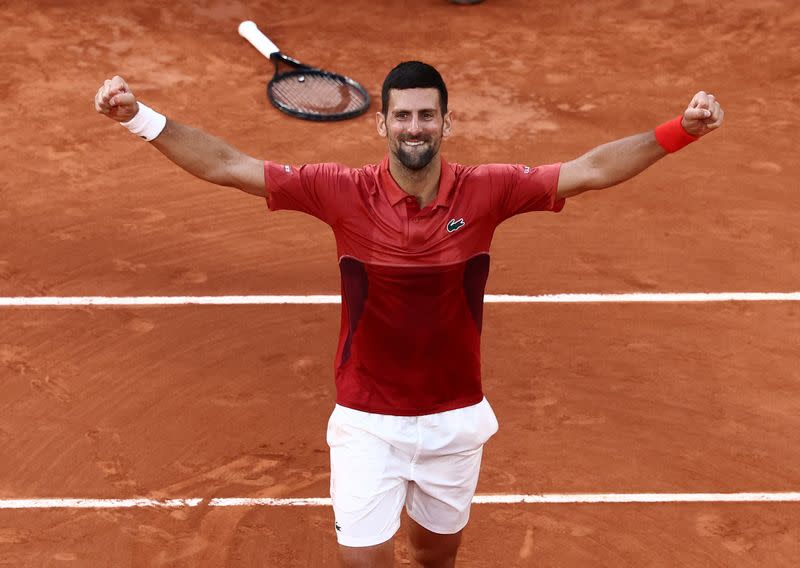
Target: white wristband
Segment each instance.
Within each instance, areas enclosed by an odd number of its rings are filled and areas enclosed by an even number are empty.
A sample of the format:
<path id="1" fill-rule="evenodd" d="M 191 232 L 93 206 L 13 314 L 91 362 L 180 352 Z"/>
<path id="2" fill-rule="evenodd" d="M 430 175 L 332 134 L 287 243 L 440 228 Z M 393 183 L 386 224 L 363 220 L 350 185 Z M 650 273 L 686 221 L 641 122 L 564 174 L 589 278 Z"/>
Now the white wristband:
<path id="1" fill-rule="evenodd" d="M 166 117 L 140 102 L 138 104 L 139 109 L 137 113 L 130 121 L 119 123 L 124 127 L 149 142 L 156 138 L 162 132 L 166 125 Z"/>

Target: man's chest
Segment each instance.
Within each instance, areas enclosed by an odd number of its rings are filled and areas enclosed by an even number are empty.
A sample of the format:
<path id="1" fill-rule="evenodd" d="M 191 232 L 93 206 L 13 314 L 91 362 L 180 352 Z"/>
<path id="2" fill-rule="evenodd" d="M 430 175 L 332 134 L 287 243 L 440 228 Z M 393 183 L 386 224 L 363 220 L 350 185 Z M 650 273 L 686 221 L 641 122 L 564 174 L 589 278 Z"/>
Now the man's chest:
<path id="1" fill-rule="evenodd" d="M 340 255 L 354 256 L 366 261 L 375 260 L 385 263 L 432 262 L 439 264 L 460 262 L 478 253 L 487 252 L 496 223 L 488 208 L 478 199 L 469 199 L 469 195 L 457 194 L 445 205 L 436 205 L 420 208 L 415 197 L 409 196 L 394 205 L 382 199 L 365 199 L 340 219 L 338 226 L 334 227 Z"/>

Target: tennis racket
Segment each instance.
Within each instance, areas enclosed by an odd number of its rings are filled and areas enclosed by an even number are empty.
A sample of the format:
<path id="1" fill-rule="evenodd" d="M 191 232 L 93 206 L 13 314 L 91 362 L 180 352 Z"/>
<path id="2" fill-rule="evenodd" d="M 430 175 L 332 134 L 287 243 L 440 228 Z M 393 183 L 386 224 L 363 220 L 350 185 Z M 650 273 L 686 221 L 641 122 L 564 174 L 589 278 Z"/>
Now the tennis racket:
<path id="1" fill-rule="evenodd" d="M 243 21 L 238 28 L 239 34 L 252 44 L 259 52 L 275 64 L 275 72 L 267 87 L 267 95 L 271 103 L 280 110 L 290 115 L 304 119 L 318 121 L 331 121 L 347 119 L 363 114 L 369 108 L 370 98 L 365 88 L 352 79 L 345 76 L 306 65 L 282 53 L 276 45 L 260 31 L 253 21 Z"/>

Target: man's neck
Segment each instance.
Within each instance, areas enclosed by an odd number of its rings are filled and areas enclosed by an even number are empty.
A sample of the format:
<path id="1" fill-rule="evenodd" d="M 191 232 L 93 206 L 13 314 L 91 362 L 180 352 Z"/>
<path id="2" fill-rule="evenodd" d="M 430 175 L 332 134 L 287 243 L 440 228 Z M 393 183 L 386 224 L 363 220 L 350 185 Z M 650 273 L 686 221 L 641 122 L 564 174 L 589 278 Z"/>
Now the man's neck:
<path id="1" fill-rule="evenodd" d="M 402 190 L 410 195 L 415 196 L 421 208 L 425 207 L 435 200 L 438 190 L 441 171 L 441 159 L 438 152 L 426 167 L 419 170 L 412 170 L 403 165 L 394 155 L 389 154 L 389 169 L 392 176 Z"/>

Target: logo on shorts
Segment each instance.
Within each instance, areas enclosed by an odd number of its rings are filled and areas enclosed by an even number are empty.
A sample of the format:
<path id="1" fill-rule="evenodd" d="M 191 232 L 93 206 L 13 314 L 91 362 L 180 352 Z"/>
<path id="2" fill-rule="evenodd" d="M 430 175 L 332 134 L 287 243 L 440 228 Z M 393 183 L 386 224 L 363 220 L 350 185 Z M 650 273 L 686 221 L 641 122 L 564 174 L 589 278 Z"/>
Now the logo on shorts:
<path id="1" fill-rule="evenodd" d="M 289 165 L 284 165 L 283 167 L 286 174 L 291 173 L 291 166 Z"/>
<path id="2" fill-rule="evenodd" d="M 461 228 L 466 224 L 463 218 L 457 220 L 454 218 L 447 223 L 446 228 L 447 232 L 450 233 L 454 232 Z"/>
<path id="3" fill-rule="evenodd" d="M 336 531 L 337 531 L 341 532 L 342 528 L 336 520 L 335 523 L 334 523 Z"/>
<path id="4" fill-rule="evenodd" d="M 531 170 L 532 169 L 528 166 L 524 166 L 523 171 L 524 174 L 529 174 Z"/>

